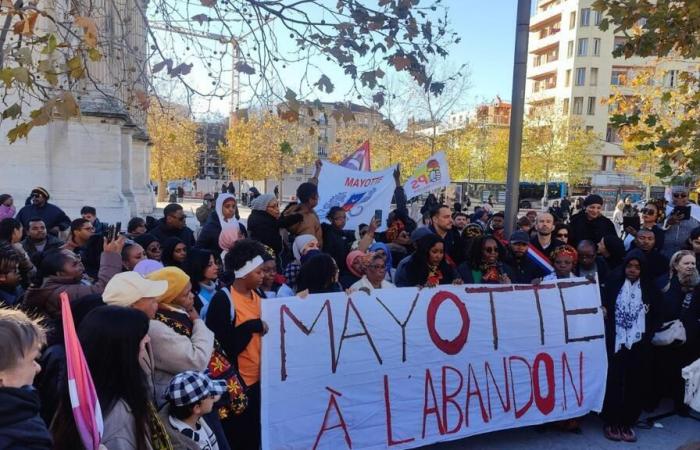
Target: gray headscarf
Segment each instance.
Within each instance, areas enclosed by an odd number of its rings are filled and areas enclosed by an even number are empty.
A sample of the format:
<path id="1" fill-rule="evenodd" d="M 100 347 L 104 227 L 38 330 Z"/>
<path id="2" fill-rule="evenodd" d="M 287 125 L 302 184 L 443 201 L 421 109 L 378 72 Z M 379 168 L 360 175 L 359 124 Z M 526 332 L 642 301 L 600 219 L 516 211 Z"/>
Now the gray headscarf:
<path id="1" fill-rule="evenodd" d="M 254 199 L 251 205 L 252 210 L 266 210 L 267 206 L 272 200 L 276 198 L 274 194 L 263 194 Z"/>

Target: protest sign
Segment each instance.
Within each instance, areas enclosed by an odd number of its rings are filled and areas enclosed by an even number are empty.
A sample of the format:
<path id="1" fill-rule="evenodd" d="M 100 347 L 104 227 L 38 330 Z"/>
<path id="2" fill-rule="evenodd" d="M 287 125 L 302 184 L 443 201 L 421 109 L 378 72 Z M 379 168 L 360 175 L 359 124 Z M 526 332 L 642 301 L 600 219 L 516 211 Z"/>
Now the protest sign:
<path id="1" fill-rule="evenodd" d="M 395 185 L 393 174 L 395 167 L 394 165 L 382 171 L 372 172 L 363 172 L 344 167 L 324 161 L 319 177 L 319 203 L 315 210 L 319 217 L 323 220 L 332 206 L 340 206 L 346 211 L 347 219 L 345 230 L 356 230 L 361 223 L 369 224 L 376 210 L 382 210 L 384 219 L 389 210 Z M 383 219 L 379 231 L 384 228 L 385 223 Z"/>
<path id="2" fill-rule="evenodd" d="M 404 190 L 408 200 L 427 192 L 448 186 L 450 182 L 449 170 L 446 158 L 444 152 L 439 152 L 434 154 L 416 168 L 412 177 L 408 179 L 404 185 Z"/>
<path id="3" fill-rule="evenodd" d="M 538 285 L 486 285 L 440 286 L 432 289 L 400 288 L 350 293 L 315 294 L 304 298 L 267 299 L 262 303 L 263 319 L 270 329 L 263 339 L 261 380 L 263 449 L 411 448 L 486 432 L 576 417 L 602 409 L 607 368 L 603 321 L 597 284 L 584 279 L 570 279 Z"/>

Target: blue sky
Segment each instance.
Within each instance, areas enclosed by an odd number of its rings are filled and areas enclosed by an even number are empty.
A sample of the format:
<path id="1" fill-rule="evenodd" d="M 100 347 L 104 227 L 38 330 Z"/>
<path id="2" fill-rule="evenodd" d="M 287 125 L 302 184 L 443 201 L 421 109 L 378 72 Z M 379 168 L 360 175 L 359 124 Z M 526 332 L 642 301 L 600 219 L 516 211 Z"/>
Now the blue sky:
<path id="1" fill-rule="evenodd" d="M 516 7 L 517 0 L 442 0 L 443 5 L 449 8 L 449 18 L 452 30 L 458 32 L 462 38 L 460 43 L 449 48 L 449 62 L 456 67 L 465 62 L 470 66 L 471 88 L 467 96 L 468 106 L 493 99 L 498 94 L 505 100 L 510 100 L 511 93 L 512 71 L 515 31 Z M 336 88 L 332 94 L 326 94 L 314 89 L 313 96 L 325 101 L 355 100 L 346 95 L 351 85 L 350 81 L 339 68 L 321 64 L 324 70 L 331 78 Z M 204 68 L 195 65 L 190 79 L 196 84 L 209 85 Z M 207 109 L 217 111 L 227 115 L 229 98 L 224 98 L 207 104 Z M 297 80 L 301 77 L 301 69 L 289 67 L 286 71 L 286 80 Z M 290 42 L 280 42 L 281 47 L 288 47 L 291 52 L 297 50 Z M 314 74 L 309 77 L 312 83 L 318 78 L 319 74 Z M 230 64 L 225 63 L 229 72 L 225 77 L 230 77 Z M 290 88 L 295 82 L 291 81 Z"/>

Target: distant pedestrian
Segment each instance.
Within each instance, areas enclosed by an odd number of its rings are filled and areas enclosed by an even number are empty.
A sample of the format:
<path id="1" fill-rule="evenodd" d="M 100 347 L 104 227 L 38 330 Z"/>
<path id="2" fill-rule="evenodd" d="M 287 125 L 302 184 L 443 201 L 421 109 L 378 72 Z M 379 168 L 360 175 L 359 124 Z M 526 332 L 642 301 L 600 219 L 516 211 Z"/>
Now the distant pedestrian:
<path id="1" fill-rule="evenodd" d="M 227 189 L 227 192 L 230 194 L 235 196 L 236 190 L 234 185 L 233 182 L 229 182 Z"/>

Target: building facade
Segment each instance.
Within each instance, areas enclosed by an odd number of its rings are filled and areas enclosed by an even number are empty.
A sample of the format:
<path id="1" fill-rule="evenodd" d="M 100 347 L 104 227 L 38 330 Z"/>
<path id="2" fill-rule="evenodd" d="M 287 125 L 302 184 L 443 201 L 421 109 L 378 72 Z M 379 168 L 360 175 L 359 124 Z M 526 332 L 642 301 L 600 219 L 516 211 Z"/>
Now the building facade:
<path id="1" fill-rule="evenodd" d="M 615 34 L 611 28 L 604 32 L 598 27 L 604 17 L 592 8 L 593 0 L 538 0 L 536 11 L 530 20 L 529 51 L 526 90 L 526 103 L 528 108 L 549 107 L 560 108 L 563 113 L 581 119 L 585 126 L 596 134 L 602 142 L 592 155 L 595 164 L 591 171 L 591 182 L 592 186 L 605 185 L 636 184 L 636 180 L 629 175 L 616 170 L 615 159 L 624 155 L 618 134 L 609 124 L 609 109 L 607 103 L 615 88 L 625 89 L 624 84 L 634 76 L 635 71 L 653 67 L 670 75 L 663 78 L 671 88 L 679 72 L 697 70 L 697 63 L 690 61 L 659 61 L 655 58 L 616 58 L 611 54 L 617 46 L 624 45 L 626 37 Z"/>

